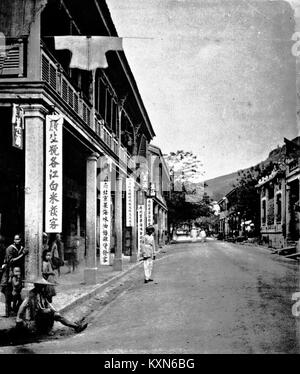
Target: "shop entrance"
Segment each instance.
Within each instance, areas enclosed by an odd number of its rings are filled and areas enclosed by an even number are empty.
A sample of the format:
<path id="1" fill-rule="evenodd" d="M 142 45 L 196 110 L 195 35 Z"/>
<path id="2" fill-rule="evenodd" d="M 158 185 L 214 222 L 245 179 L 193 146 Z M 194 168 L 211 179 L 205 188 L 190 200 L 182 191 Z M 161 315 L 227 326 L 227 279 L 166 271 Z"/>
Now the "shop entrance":
<path id="1" fill-rule="evenodd" d="M 24 237 L 24 191 L 25 169 L 25 153 L 23 148 L 23 151 L 12 146 L 12 108 L 0 108 L 1 119 L 0 126 L 0 234 L 4 239 L 6 245 L 10 244 L 15 234 L 18 233 Z"/>
<path id="2" fill-rule="evenodd" d="M 63 231 L 62 235 L 64 244 L 64 255 L 67 262 L 75 268 L 85 257 L 86 243 L 85 226 L 86 222 L 85 215 L 86 209 L 85 205 L 86 199 L 86 162 L 87 154 L 83 145 L 72 135 L 64 129 L 63 138 L 63 173 L 64 177 L 63 186 Z"/>

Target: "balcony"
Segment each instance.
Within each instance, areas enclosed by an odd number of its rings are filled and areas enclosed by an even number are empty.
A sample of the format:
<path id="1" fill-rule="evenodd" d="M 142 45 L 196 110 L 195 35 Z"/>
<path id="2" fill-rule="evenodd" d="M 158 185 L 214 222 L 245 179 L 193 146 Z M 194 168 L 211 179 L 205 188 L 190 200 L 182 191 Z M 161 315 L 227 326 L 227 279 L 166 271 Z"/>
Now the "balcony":
<path id="1" fill-rule="evenodd" d="M 289 162 L 288 167 L 289 165 L 289 173 L 293 172 L 295 170 L 299 167 L 299 164 L 298 159 L 293 159 Z"/>
<path id="2" fill-rule="evenodd" d="M 57 61 L 46 48 L 42 45 L 41 56 L 41 80 L 48 83 L 49 85 L 64 101 L 85 123 L 88 127 L 92 128 L 105 144 L 118 156 L 118 140 L 109 129 L 101 115 L 93 110 L 91 103 L 83 97 L 82 93 L 73 86 L 68 76 Z M 121 146 L 120 153 L 120 159 L 132 169 L 134 163 L 129 154 L 123 146 Z M 94 120 L 92 117 L 94 112 Z"/>

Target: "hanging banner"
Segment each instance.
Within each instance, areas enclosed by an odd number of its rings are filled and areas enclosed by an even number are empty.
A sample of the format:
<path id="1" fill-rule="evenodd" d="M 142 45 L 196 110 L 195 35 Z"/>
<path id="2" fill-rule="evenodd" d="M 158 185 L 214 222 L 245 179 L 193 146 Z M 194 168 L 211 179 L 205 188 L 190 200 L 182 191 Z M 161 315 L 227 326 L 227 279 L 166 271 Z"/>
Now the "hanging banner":
<path id="1" fill-rule="evenodd" d="M 137 209 L 138 219 L 138 259 L 139 257 L 139 256 L 141 248 L 141 242 L 142 238 L 145 234 L 145 206 L 143 205 L 138 205 L 138 211 Z"/>
<path id="2" fill-rule="evenodd" d="M 58 233 L 62 232 L 62 187 L 63 183 L 62 164 L 63 131 L 63 117 L 56 115 L 46 116 L 46 165 L 45 188 L 45 231 L 48 233 Z"/>
<path id="3" fill-rule="evenodd" d="M 146 219 L 146 227 L 154 225 L 153 224 L 153 199 L 151 198 L 147 198 L 147 202 Z"/>
<path id="4" fill-rule="evenodd" d="M 147 191 L 148 189 L 148 175 L 147 171 L 142 171 L 140 174 L 140 182 L 142 190 Z"/>
<path id="5" fill-rule="evenodd" d="M 24 144 L 23 135 L 23 128 L 24 130 L 23 121 L 23 112 L 22 108 L 18 105 L 17 104 L 13 104 L 12 115 L 12 146 L 19 149 L 23 149 L 23 142 Z"/>
<path id="6" fill-rule="evenodd" d="M 110 249 L 111 227 L 111 183 L 107 175 L 104 180 L 100 182 L 100 265 L 110 265 Z"/>
<path id="7" fill-rule="evenodd" d="M 156 188 L 155 183 L 150 183 L 150 196 L 155 196 L 156 194 Z"/>
<path id="8" fill-rule="evenodd" d="M 134 218 L 135 200 L 134 179 L 130 177 L 131 178 L 126 178 L 126 227 L 130 227 L 134 226 Z"/>

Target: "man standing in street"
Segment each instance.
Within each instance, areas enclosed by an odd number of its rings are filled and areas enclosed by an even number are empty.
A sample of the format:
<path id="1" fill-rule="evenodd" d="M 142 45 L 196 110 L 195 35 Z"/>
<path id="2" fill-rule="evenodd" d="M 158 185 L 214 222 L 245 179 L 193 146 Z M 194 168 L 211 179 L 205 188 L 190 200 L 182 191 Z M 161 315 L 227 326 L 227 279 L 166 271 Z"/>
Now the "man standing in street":
<path id="1" fill-rule="evenodd" d="M 14 243 L 7 247 L 4 262 L 4 267 L 0 287 L 1 285 L 1 291 L 5 296 L 5 305 L 6 303 L 5 312 L 5 316 L 9 317 L 11 310 L 11 296 L 12 290 L 11 283 L 11 279 L 13 272 L 13 267 L 19 267 L 21 270 L 21 276 L 24 280 L 24 257 L 28 254 L 28 250 L 24 248 L 21 244 L 21 240 L 20 235 L 14 235 Z"/>
<path id="2" fill-rule="evenodd" d="M 150 226 L 146 228 L 146 235 L 143 236 L 141 243 L 141 259 L 143 260 L 144 264 L 144 283 L 147 283 L 153 281 L 151 278 L 152 271 L 153 267 L 153 261 L 155 258 L 155 241 L 153 235 L 155 231 L 154 226 Z"/>

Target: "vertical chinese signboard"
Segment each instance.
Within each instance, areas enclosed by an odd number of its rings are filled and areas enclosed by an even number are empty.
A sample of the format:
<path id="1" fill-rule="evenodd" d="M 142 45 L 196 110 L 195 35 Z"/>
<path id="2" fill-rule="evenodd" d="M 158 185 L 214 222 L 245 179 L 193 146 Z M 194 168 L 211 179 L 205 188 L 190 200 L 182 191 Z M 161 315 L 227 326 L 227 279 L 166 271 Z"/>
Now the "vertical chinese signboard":
<path id="1" fill-rule="evenodd" d="M 18 105 L 17 104 L 13 104 L 12 117 L 12 146 L 19 149 L 23 149 L 23 120 L 23 112 L 22 108 Z"/>
<path id="2" fill-rule="evenodd" d="M 45 231 L 49 233 L 58 233 L 62 232 L 62 186 L 63 182 L 62 167 L 63 128 L 63 117 L 56 115 L 46 116 L 46 165 L 45 188 Z"/>
<path id="3" fill-rule="evenodd" d="M 133 178 L 126 178 L 126 227 L 130 227 L 134 226 L 134 216 L 135 202 L 134 195 L 135 197 L 134 183 L 135 183 Z"/>
<path id="4" fill-rule="evenodd" d="M 108 176 L 106 176 L 103 181 L 100 182 L 100 265 L 110 265 L 110 248 L 111 226 L 111 183 Z"/>
<path id="5" fill-rule="evenodd" d="M 142 238 L 145 234 L 145 206 L 143 205 L 138 205 L 138 211 L 137 209 L 138 219 L 138 259 L 139 257 L 139 256 L 141 248 L 141 242 Z"/>
<path id="6" fill-rule="evenodd" d="M 151 198 L 147 198 L 147 205 L 146 222 L 146 226 L 150 226 L 153 225 L 153 199 Z"/>

